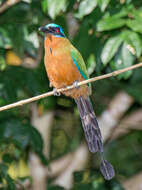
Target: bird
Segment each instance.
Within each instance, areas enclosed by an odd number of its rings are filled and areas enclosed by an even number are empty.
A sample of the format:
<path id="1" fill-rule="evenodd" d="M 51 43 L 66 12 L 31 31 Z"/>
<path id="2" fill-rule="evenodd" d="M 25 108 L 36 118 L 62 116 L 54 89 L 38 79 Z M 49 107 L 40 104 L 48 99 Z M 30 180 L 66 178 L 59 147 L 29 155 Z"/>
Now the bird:
<path id="1" fill-rule="evenodd" d="M 78 87 L 78 82 L 89 79 L 89 77 L 84 60 L 81 54 L 72 44 L 66 36 L 61 26 L 54 23 L 50 23 L 40 27 L 39 30 L 44 33 L 44 47 L 45 51 L 44 62 L 45 67 L 50 83 L 50 87 L 54 87 L 54 92 L 57 96 L 56 90 L 61 88 L 65 88 L 73 84 L 75 88 L 62 92 L 65 96 L 68 96 L 74 99 L 77 105 L 79 111 L 82 124 L 85 135 L 86 140 L 88 144 L 89 150 L 93 153 L 100 152 L 102 162 L 101 160 L 100 170 L 106 180 L 109 180 L 113 178 L 115 174 L 113 167 L 108 161 L 104 159 L 103 148 L 103 144 L 102 137 L 98 122 L 94 112 L 92 104 L 89 97 L 91 94 L 91 85 L 86 84 Z"/>

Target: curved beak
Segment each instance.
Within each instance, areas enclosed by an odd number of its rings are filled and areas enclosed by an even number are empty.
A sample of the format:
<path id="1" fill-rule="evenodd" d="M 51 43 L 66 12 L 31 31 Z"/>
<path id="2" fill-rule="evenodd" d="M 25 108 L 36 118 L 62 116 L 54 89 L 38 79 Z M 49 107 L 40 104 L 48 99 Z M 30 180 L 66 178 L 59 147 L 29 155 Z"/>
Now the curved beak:
<path id="1" fill-rule="evenodd" d="M 50 32 L 48 28 L 44 26 L 41 26 L 39 29 L 39 31 L 46 33 L 49 33 Z"/>

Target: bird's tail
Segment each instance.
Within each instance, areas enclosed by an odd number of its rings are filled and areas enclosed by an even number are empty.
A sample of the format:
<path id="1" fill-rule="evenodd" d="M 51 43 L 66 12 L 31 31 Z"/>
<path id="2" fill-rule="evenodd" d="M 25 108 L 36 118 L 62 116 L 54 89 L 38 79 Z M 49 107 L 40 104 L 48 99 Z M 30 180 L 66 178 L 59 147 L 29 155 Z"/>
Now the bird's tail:
<path id="1" fill-rule="evenodd" d="M 83 127 L 85 135 L 85 137 L 87 141 L 90 152 L 94 153 L 100 151 L 98 152 L 103 152 L 102 138 L 98 123 L 95 115 L 90 101 L 89 98 L 86 98 L 80 97 L 80 99 L 75 100 L 77 104 L 80 114 L 81 120 Z"/>
<path id="2" fill-rule="evenodd" d="M 102 160 L 100 169 L 105 178 L 105 179 L 110 180 L 110 179 L 115 176 L 113 168 L 110 163 L 108 163 L 105 159 L 104 161 L 103 152 L 103 148 L 102 137 L 100 129 L 91 103 L 89 98 L 85 98 L 81 97 L 79 99 L 75 99 L 75 101 L 79 110 L 82 124 L 83 126 L 83 128 L 90 152 L 94 153 L 96 152 L 100 152 Z"/>

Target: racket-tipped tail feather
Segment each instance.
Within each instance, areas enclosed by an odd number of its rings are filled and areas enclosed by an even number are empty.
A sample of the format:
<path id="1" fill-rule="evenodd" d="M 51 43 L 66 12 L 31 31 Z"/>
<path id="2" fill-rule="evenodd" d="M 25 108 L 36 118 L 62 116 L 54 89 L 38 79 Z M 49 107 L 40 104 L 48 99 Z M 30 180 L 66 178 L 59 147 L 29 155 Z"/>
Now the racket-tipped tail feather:
<path id="1" fill-rule="evenodd" d="M 79 110 L 82 124 L 83 126 L 83 128 L 90 152 L 94 153 L 96 152 L 100 152 L 101 157 L 102 161 L 101 163 L 100 170 L 105 179 L 108 180 L 112 179 L 115 175 L 115 173 L 113 167 L 108 161 L 104 159 L 103 152 L 103 145 L 101 133 L 97 120 L 90 101 L 89 98 L 85 98 L 81 97 L 79 99 L 75 99 L 75 101 Z"/>

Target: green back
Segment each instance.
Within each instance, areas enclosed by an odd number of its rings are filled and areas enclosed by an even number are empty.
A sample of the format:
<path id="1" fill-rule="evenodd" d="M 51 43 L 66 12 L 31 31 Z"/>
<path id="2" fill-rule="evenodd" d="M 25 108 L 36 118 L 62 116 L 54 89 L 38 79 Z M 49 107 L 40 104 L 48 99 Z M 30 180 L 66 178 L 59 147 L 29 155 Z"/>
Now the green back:
<path id="1" fill-rule="evenodd" d="M 85 63 L 79 51 L 72 45 L 71 46 L 71 55 L 74 63 L 81 74 L 85 80 L 88 79 L 89 79 L 89 77 Z M 89 84 L 90 89 L 91 91 L 91 84 Z"/>
<path id="2" fill-rule="evenodd" d="M 88 75 L 85 63 L 80 53 L 75 47 L 71 46 L 71 54 L 73 61 L 77 67 L 77 68 L 80 72 L 84 79 L 89 79 L 89 75 Z"/>

